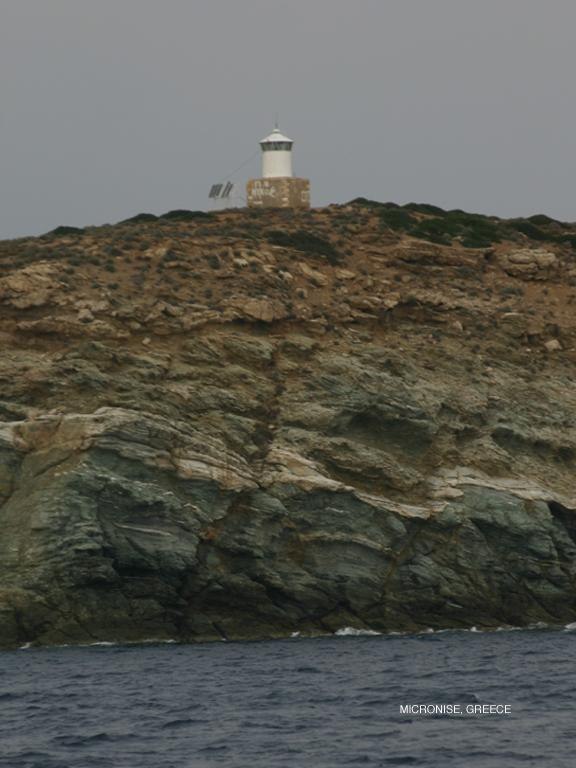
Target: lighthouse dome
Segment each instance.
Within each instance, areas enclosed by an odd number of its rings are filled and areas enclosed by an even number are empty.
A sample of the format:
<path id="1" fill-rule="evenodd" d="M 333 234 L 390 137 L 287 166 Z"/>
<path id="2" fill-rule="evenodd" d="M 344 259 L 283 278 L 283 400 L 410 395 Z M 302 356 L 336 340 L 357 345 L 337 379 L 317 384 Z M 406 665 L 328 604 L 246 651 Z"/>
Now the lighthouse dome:
<path id="1" fill-rule="evenodd" d="M 273 132 L 260 141 L 260 144 L 267 144 L 279 142 L 293 144 L 293 140 L 288 137 L 282 133 L 278 128 L 274 128 Z"/>

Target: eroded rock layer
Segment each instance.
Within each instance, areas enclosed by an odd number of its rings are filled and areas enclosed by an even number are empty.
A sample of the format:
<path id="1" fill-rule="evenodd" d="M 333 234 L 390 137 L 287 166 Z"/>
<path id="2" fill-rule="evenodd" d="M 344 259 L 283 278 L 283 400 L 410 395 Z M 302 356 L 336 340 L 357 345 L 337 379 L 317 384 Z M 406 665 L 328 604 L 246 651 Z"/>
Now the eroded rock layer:
<path id="1" fill-rule="evenodd" d="M 490 247 L 465 247 L 462 242 L 431 243 L 388 227 L 376 207 L 359 204 L 300 213 L 224 212 L 195 220 L 142 221 L 0 244 L 0 645 L 174 638 L 184 640 L 255 638 L 335 631 L 346 626 L 384 631 L 576 621 L 576 437 L 575 326 L 572 307 L 576 294 L 571 228 L 551 224 L 549 243 L 509 229 Z M 421 229 L 427 216 L 411 213 Z"/>

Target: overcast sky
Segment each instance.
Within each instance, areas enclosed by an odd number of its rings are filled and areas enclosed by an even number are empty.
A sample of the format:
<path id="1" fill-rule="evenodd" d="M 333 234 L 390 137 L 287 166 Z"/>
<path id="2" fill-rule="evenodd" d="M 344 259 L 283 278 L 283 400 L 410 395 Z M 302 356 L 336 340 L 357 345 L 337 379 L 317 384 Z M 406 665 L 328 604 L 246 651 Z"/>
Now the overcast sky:
<path id="1" fill-rule="evenodd" d="M 246 179 L 261 174 L 257 141 L 270 131 L 278 111 L 282 130 L 295 139 L 294 173 L 311 178 L 313 206 L 342 202 L 358 196 L 401 203 L 416 201 L 506 216 L 543 212 L 561 219 L 576 221 L 576 2 L 570 0 L 95 0 L 0 0 L 0 238 L 41 233 L 62 224 L 83 225 L 114 222 L 143 211 L 161 213 L 174 208 L 207 209 L 209 186 L 252 158 L 233 178 L 242 192 Z"/>

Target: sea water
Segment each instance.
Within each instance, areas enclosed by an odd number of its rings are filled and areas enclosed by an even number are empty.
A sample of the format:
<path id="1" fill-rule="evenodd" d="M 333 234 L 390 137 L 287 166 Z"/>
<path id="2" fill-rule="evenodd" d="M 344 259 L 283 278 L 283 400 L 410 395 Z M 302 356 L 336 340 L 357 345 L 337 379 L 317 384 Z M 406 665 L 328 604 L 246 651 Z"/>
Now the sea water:
<path id="1" fill-rule="evenodd" d="M 238 643 L 71 647 L 0 652 L 0 767 L 5 768 L 259 768 L 333 768 L 337 766 L 416 766 L 472 768 L 571 767 L 576 766 L 576 632 L 569 629 L 486 632 L 449 632 L 378 636 L 342 631 L 338 637 Z M 505 714 L 483 713 L 490 705 L 508 707 Z M 428 706 L 443 714 L 425 714 Z"/>

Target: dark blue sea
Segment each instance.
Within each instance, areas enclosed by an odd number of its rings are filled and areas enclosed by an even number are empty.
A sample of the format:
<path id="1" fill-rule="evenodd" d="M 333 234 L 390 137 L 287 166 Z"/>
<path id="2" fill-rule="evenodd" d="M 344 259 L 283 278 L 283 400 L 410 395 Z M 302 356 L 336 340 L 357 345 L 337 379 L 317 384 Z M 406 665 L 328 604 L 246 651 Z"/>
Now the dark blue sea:
<path id="1" fill-rule="evenodd" d="M 481 633 L 457 631 L 404 636 L 350 636 L 263 642 L 186 645 L 97 646 L 78 648 L 31 649 L 0 653 L 0 767 L 5 768 L 332 768 L 339 766 L 418 766 L 470 768 L 576 767 L 576 631 L 534 630 Z M 401 715 L 400 705 L 460 704 L 463 715 Z M 484 704 L 510 705 L 510 715 L 467 714 L 466 707 Z"/>

